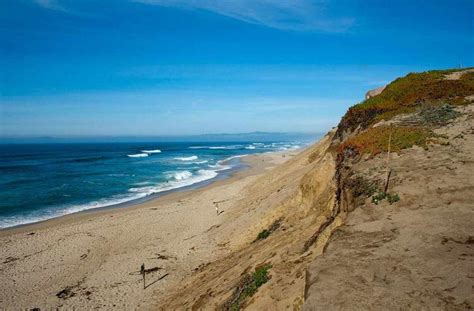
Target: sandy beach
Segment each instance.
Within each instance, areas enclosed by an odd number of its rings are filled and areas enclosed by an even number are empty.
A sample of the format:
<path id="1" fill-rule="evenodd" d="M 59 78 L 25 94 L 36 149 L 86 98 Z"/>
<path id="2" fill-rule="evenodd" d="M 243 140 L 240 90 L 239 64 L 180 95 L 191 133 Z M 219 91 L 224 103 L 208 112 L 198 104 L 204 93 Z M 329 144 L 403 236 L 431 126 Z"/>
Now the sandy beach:
<path id="1" fill-rule="evenodd" d="M 7 309 L 42 308 L 115 308 L 128 309 L 137 307 L 146 309 L 159 301 L 159 297 L 169 289 L 175 287 L 196 269 L 229 253 L 239 245 L 239 239 L 233 239 L 233 243 L 223 243 L 235 228 L 234 218 L 247 187 L 264 173 L 291 158 L 297 150 L 248 156 L 243 159 L 249 168 L 236 172 L 230 178 L 217 181 L 200 189 L 172 193 L 145 203 L 130 207 L 90 211 L 66 216 L 38 223 L 0 231 L 1 258 L 0 279 L 0 306 Z M 138 273 L 142 264 L 151 271 L 146 275 L 144 290 L 142 276 Z M 250 223 L 259 219 L 248 219 L 250 228 Z M 215 212 L 217 204 L 219 215 Z"/>
<path id="2" fill-rule="evenodd" d="M 353 309 L 361 310 L 426 309 L 472 310 L 472 230 L 473 172 L 474 105 L 467 103 L 461 106 L 435 106 L 409 114 L 401 114 L 391 119 L 395 138 L 392 153 L 353 153 L 354 139 L 370 133 L 369 146 L 384 145 L 392 140 L 378 132 L 386 121 L 379 122 L 360 133 L 347 131 L 351 122 L 330 131 L 317 143 L 305 149 L 248 156 L 241 159 L 249 167 L 199 189 L 171 193 L 139 205 L 124 208 L 102 209 L 75 214 L 35 224 L 0 231 L 1 252 L 0 257 L 0 307 L 6 309 L 65 309 L 216 310 L 286 310 Z M 402 126 L 409 121 L 433 130 L 425 139 L 408 144 L 407 139 L 421 129 Z M 436 119 L 427 118 L 434 110 Z M 386 185 L 387 193 L 382 193 L 382 185 Z M 143 264 L 145 281 L 140 273 Z M 432 80 L 439 84 L 449 80 Z"/>

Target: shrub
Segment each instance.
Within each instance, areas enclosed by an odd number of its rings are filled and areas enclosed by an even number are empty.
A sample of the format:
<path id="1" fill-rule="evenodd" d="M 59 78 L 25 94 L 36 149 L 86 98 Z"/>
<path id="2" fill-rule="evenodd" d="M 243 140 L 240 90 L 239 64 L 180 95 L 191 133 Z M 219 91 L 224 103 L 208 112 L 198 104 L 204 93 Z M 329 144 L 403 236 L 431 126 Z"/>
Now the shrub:
<path id="1" fill-rule="evenodd" d="M 379 192 L 378 194 L 373 196 L 372 199 L 372 203 L 375 203 L 373 204 L 378 205 L 382 200 L 387 199 L 387 201 L 390 203 L 388 204 L 392 204 L 399 201 L 400 199 L 399 195 L 397 194 L 392 194 L 383 192 Z"/>
<path id="2" fill-rule="evenodd" d="M 388 200 L 389 204 L 392 204 L 399 201 L 400 199 L 399 195 L 397 194 L 387 194 L 387 202 Z"/>
<path id="3" fill-rule="evenodd" d="M 268 229 L 265 229 L 260 232 L 257 236 L 257 237 L 254 241 L 254 242 L 268 238 L 271 233 L 279 228 L 281 224 L 282 220 L 282 218 L 278 218 L 280 219 L 275 220 Z"/>
<path id="4" fill-rule="evenodd" d="M 370 98 L 357 105 L 351 107 L 342 119 L 338 127 L 337 134 L 340 138 L 345 131 L 352 131 L 360 126 L 363 129 L 381 120 L 387 120 L 399 114 L 414 112 L 421 104 L 429 102 L 441 102 L 441 101 L 455 105 L 467 103 L 466 96 L 474 94 L 474 72 L 466 73 L 458 80 L 449 80 L 445 79 L 445 75 L 456 70 L 446 70 L 442 71 L 430 71 L 422 73 L 412 73 L 402 78 L 397 79 L 388 85 L 381 94 Z"/>
<path id="5" fill-rule="evenodd" d="M 373 196 L 372 199 L 372 203 L 376 204 L 377 206 L 379 202 L 386 198 L 386 193 L 384 192 L 379 192 L 378 194 Z"/>
<path id="6" fill-rule="evenodd" d="M 419 115 L 423 123 L 431 125 L 442 125 L 447 124 L 450 120 L 454 119 L 461 114 L 455 110 L 453 106 L 446 103 L 442 103 L 437 105 L 429 104 L 422 105 L 419 111 Z"/>
<path id="7" fill-rule="evenodd" d="M 230 299 L 225 303 L 223 309 L 228 310 L 235 311 L 240 310 L 243 302 L 248 298 L 254 295 L 257 291 L 259 287 L 268 282 L 270 278 L 268 274 L 269 269 L 272 267 L 270 264 L 265 264 L 255 269 L 251 276 L 245 275 L 241 280 L 238 287 L 235 289 L 234 293 Z"/>
<path id="8" fill-rule="evenodd" d="M 383 152 L 387 152 L 390 133 L 392 133 L 391 144 L 391 151 L 398 152 L 404 149 L 417 145 L 426 148 L 431 137 L 437 137 L 432 131 L 422 127 L 395 127 L 381 126 L 379 127 L 371 128 L 366 131 L 348 139 L 339 146 L 339 152 L 343 152 L 345 149 L 349 149 L 358 153 L 367 153 L 373 156 Z"/>
<path id="9" fill-rule="evenodd" d="M 257 237 L 257 240 L 261 240 L 265 239 L 269 236 L 271 232 L 269 230 L 265 229 L 259 233 Z"/>
<path id="10" fill-rule="evenodd" d="M 377 190 L 377 186 L 376 182 L 371 181 L 367 179 L 362 176 L 356 176 L 349 179 L 345 182 L 345 187 L 352 189 L 352 194 L 353 192 L 354 197 L 361 197 L 359 196 L 371 197 Z"/>

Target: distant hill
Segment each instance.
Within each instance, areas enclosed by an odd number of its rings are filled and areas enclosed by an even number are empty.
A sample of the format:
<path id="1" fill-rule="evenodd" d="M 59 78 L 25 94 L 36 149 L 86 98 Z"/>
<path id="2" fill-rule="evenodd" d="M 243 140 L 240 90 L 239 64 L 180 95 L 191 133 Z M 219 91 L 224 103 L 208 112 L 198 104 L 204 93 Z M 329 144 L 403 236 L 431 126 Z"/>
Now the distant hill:
<path id="1" fill-rule="evenodd" d="M 290 133 L 268 132 L 257 132 L 246 133 L 232 133 L 214 134 L 167 136 L 99 136 L 95 137 L 87 136 L 57 137 L 52 136 L 32 137 L 0 137 L 0 144 L 19 143 L 89 143 L 112 142 L 200 142 L 255 142 L 278 141 L 296 141 L 311 142 L 316 140 L 324 135 L 321 133 Z"/>

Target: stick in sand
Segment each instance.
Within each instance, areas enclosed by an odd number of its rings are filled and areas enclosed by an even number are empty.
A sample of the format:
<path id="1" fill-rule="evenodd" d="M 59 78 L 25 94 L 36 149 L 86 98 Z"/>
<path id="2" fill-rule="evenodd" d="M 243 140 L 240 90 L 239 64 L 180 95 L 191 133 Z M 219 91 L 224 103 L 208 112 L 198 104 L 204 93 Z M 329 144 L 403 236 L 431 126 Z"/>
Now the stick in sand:
<path id="1" fill-rule="evenodd" d="M 387 193 L 389 182 L 390 177 L 391 173 L 391 169 L 389 167 L 389 163 L 391 147 L 392 129 L 392 125 L 390 125 L 389 139 L 388 144 L 388 150 L 386 164 L 386 180 L 384 190 L 385 193 Z"/>
<path id="2" fill-rule="evenodd" d="M 143 278 L 143 288 L 146 289 L 145 280 L 145 264 L 142 264 L 141 266 L 140 273 L 142 274 Z"/>

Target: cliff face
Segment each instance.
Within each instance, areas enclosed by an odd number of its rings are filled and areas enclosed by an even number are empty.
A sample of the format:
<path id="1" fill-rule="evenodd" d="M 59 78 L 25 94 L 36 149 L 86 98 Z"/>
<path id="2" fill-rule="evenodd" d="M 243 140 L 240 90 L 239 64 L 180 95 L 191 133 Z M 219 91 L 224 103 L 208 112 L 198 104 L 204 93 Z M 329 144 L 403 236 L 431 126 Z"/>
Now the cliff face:
<path id="1" fill-rule="evenodd" d="M 390 84 L 380 93 L 351 108 L 342 119 L 336 131 L 328 133 L 319 143 L 262 176 L 244 190 L 244 198 L 235 207 L 234 231 L 223 239 L 223 243 L 233 250 L 230 255 L 201 267 L 176 292 L 172 292 L 157 306 L 162 309 L 204 309 L 295 310 L 415 308 L 470 308 L 473 303 L 469 291 L 472 287 L 472 230 L 474 193 L 473 160 L 474 133 L 473 114 L 474 76 L 473 72 L 435 71 L 418 74 L 411 74 Z M 388 164 L 391 173 L 388 194 L 384 192 L 387 170 L 387 151 L 389 144 L 391 152 Z M 252 279 L 259 267 L 265 267 L 265 281 L 257 284 Z"/>
<path id="2" fill-rule="evenodd" d="M 340 197 L 341 205 L 348 206 L 340 212 L 348 212 L 345 223 L 332 234 L 324 254 L 318 257 L 308 266 L 307 273 L 304 310 L 351 309 L 433 309 L 468 310 L 474 305 L 472 271 L 474 252 L 472 226 L 474 219 L 474 107 L 472 101 L 474 87 L 472 70 L 461 72 L 434 72 L 408 76 L 392 83 L 382 93 L 350 109 L 341 122 L 335 140 L 337 151 L 336 179 L 339 185 L 337 191 L 347 195 Z M 383 194 L 388 168 L 391 172 L 387 192 Z M 389 140 L 392 153 L 387 159 Z M 418 93 L 411 93 L 410 88 L 418 89 Z"/>

